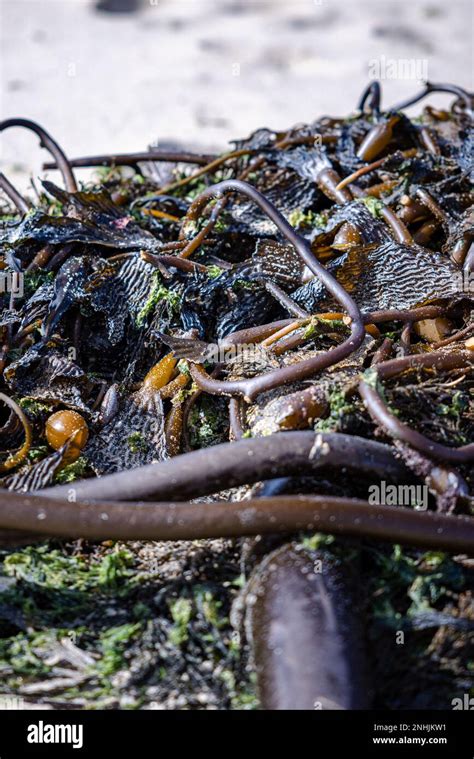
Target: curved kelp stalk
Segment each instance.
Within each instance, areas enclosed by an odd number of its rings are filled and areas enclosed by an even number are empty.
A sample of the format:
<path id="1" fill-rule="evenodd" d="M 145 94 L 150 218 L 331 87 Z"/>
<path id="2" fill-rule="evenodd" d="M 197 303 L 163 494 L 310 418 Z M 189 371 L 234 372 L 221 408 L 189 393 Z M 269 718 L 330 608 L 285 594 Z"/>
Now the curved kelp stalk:
<path id="1" fill-rule="evenodd" d="M 97 502 L 75 502 L 73 488 L 70 493 L 70 501 L 8 492 L 0 495 L 0 529 L 15 530 L 20 533 L 33 533 L 43 537 L 131 540 L 193 540 L 205 538 L 236 537 L 265 534 L 284 534 L 302 530 L 319 531 L 331 534 L 350 535 L 456 553 L 474 554 L 474 518 L 417 511 L 409 508 L 370 504 L 362 500 L 324 496 L 280 496 L 242 501 L 132 503 L 103 501 Z"/>
<path id="2" fill-rule="evenodd" d="M 288 475 L 308 475 L 325 467 L 341 470 L 347 469 L 396 482 L 409 480 L 411 474 L 402 462 L 396 458 L 393 449 L 383 444 L 354 436 L 337 433 L 315 433 L 311 431 L 291 431 L 225 443 L 183 454 L 175 458 L 98 478 L 81 480 L 41 491 L 50 498 L 67 498 L 72 487 L 77 500 L 117 499 L 122 500 L 176 500 L 213 494 L 227 488 Z"/>
<path id="3" fill-rule="evenodd" d="M 30 206 L 28 202 L 18 191 L 2 172 L 0 172 L 0 187 L 10 199 L 21 214 L 26 214 L 30 210 Z"/>
<path id="4" fill-rule="evenodd" d="M 177 151 L 157 150 L 153 150 L 131 153 L 104 154 L 92 156 L 88 156 L 70 159 L 69 163 L 71 167 L 78 168 L 86 168 L 100 166 L 135 166 L 139 163 L 144 162 L 167 162 L 186 163 L 202 165 L 207 165 L 209 161 L 214 159 L 216 156 L 206 155 L 201 155 L 185 151 Z M 58 161 L 43 163 L 43 170 L 58 169 Z"/>
<path id="5" fill-rule="evenodd" d="M 70 192 L 77 192 L 78 188 L 71 166 L 63 150 L 59 145 L 46 130 L 35 122 L 27 119 L 17 118 L 11 118 L 0 122 L 0 132 L 12 127 L 23 127 L 34 132 L 39 136 L 41 146 L 48 150 L 53 157 L 62 175 L 66 189 Z"/>
<path id="6" fill-rule="evenodd" d="M 433 441 L 400 421 L 388 408 L 382 397 L 382 391 L 377 384 L 380 380 L 387 379 L 410 369 L 431 368 L 437 370 L 459 368 L 473 368 L 473 357 L 471 353 L 458 351 L 450 353 L 438 352 L 408 356 L 380 363 L 372 367 L 363 377 L 359 385 L 359 392 L 372 418 L 383 427 L 390 436 L 396 440 L 401 440 L 429 457 L 453 462 L 464 463 L 474 461 L 474 442 L 457 448 L 451 448 Z"/>
<path id="7" fill-rule="evenodd" d="M 24 435 L 24 442 L 18 450 L 14 451 L 8 451 L 7 456 L 4 460 L 0 461 L 0 473 L 7 472 L 16 467 L 26 459 L 31 447 L 33 436 L 30 422 L 20 406 L 12 399 L 3 393 L 0 393 L 0 401 L 9 407 L 13 411 L 23 427 Z"/>
<path id="8" fill-rule="evenodd" d="M 437 93 L 445 93 L 453 95 L 458 99 L 462 101 L 467 112 L 472 114 L 472 110 L 474 95 L 460 87 L 455 85 L 442 83 L 434 83 L 426 82 L 423 89 L 414 96 L 392 107 L 389 111 L 400 111 L 419 102 L 430 94 Z"/>

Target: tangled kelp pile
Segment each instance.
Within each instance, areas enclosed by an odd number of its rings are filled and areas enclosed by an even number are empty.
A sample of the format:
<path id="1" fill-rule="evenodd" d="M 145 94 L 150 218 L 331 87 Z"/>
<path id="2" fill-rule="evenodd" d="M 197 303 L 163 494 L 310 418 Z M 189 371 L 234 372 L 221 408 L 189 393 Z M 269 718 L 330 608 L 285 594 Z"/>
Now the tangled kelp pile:
<path id="1" fill-rule="evenodd" d="M 362 640 L 350 610 L 358 607 L 354 582 L 341 571 L 342 556 L 319 559 L 321 539 L 274 550 L 276 533 L 322 532 L 373 539 L 461 555 L 459 602 L 467 621 L 468 570 L 461 556 L 474 550 L 472 508 L 474 446 L 472 389 L 474 260 L 472 244 L 472 96 L 452 85 L 429 85 L 413 100 L 382 112 L 379 86 L 374 82 L 363 94 L 356 113 L 346 119 L 323 118 L 280 134 L 262 128 L 222 156 L 159 151 L 68 160 L 56 142 L 38 125 L 18 118 L 0 123 L 0 130 L 18 125 L 36 131 L 62 174 L 65 190 L 45 180 L 33 206 L 1 175 L 0 184 L 16 208 L 2 218 L 3 281 L 23 285 L 3 295 L 2 328 L 3 471 L 0 526 L 5 544 L 48 537 L 176 540 L 270 534 L 249 549 L 254 575 L 242 598 L 265 706 L 314 703 L 314 682 L 319 682 L 325 705 L 364 706 L 370 701 L 362 646 L 349 656 L 348 630 Z M 324 611 L 317 599 L 327 591 L 341 630 L 332 660 L 338 676 L 325 680 L 325 657 L 315 657 L 303 683 L 298 661 L 282 692 L 281 663 L 292 659 L 288 645 L 307 658 L 323 627 Z M 396 501 L 368 502 L 369 487 L 388 484 L 426 490 L 425 509 Z M 454 95 L 450 112 L 426 107 L 419 119 L 408 119 L 403 109 L 436 90 Z M 100 183 L 77 187 L 75 167 L 102 165 Z M 275 661 L 270 621 L 278 617 L 289 636 Z M 442 624 L 444 612 L 431 609 L 412 629 L 431 629 Z M 416 584 L 416 552 L 403 557 L 406 585 Z M 408 613 L 404 596 L 387 601 L 393 621 Z M 320 587 L 304 585 L 316 560 L 325 566 Z M 419 553 L 420 566 L 451 562 Z M 290 614 L 290 598 L 307 599 Z M 444 600 L 428 583 L 433 604 Z M 335 631 L 319 647 L 326 655 Z M 458 606 L 445 615 L 454 627 Z M 464 658 L 459 667 L 463 678 L 469 667 Z"/>

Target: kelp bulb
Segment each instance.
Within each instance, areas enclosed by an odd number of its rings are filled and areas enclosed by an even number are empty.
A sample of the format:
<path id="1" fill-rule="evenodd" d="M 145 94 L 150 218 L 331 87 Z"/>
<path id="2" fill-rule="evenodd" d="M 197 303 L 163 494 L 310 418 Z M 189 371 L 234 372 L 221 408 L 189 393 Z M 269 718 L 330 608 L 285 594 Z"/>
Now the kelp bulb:
<path id="1" fill-rule="evenodd" d="M 74 460 L 78 457 L 80 452 L 84 447 L 87 441 L 89 433 L 88 427 L 86 422 L 80 414 L 71 410 L 61 410 L 51 415 L 48 419 L 46 423 L 45 433 L 48 444 L 55 450 L 60 449 L 66 442 L 72 438 L 71 444 L 67 456 L 68 461 Z"/>

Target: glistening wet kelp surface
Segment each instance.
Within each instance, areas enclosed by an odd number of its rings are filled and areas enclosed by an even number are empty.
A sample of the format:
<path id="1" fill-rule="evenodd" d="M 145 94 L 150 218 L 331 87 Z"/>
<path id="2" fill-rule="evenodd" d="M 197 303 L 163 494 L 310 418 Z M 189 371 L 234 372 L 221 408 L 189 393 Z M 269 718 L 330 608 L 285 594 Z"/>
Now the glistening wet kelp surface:
<path id="1" fill-rule="evenodd" d="M 445 707 L 472 687 L 472 573 L 473 411 L 472 96 L 453 85 L 427 84 L 414 103 L 439 90 L 452 97 L 450 111 L 426 106 L 415 120 L 403 113 L 410 101 L 383 110 L 378 83 L 371 83 L 348 119 L 322 118 L 279 134 L 262 128 L 221 156 L 160 152 L 68 159 L 56 141 L 40 126 L 21 118 L 0 122 L 0 129 L 23 127 L 37 133 L 62 175 L 64 189 L 51 181 L 34 184 L 35 197 L 24 199 L 3 175 L 0 182 L 6 197 L 2 219 L 2 382 L 0 534 L 3 545 L 0 642 L 7 693 L 65 708 L 252 708 L 257 704 L 256 683 L 262 707 L 357 708 L 373 704 L 390 708 Z M 299 651 L 284 693 L 278 690 L 287 655 L 274 656 L 273 624 L 284 630 L 285 644 Z M 325 587 L 341 645 L 325 662 L 327 609 L 318 599 Z M 78 183 L 79 167 L 102 165 L 95 183 Z M 300 675 L 311 658 L 315 675 L 308 685 Z M 286 613 L 298 595 L 309 602 Z"/>

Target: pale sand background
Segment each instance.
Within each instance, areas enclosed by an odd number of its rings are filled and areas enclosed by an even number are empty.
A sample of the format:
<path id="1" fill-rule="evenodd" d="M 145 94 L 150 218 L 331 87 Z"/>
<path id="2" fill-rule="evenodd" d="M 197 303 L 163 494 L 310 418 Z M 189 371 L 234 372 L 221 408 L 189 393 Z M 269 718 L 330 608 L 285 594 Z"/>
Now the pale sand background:
<path id="1" fill-rule="evenodd" d="M 353 109 L 368 76 L 371 59 L 415 59 L 426 66 L 429 79 L 454 82 L 472 90 L 473 4 L 468 0 L 351 0 L 261 0 L 136 0 L 139 7 L 134 13 L 107 13 L 96 9 L 94 0 L 0 0 L 0 51 L 1 117 L 22 116 L 37 120 L 53 134 L 71 157 L 92 153 L 141 150 L 159 138 L 223 149 L 230 138 L 244 136 L 259 125 L 280 128 L 324 114 L 342 115 Z M 31 171 L 36 176 L 48 154 L 39 149 L 37 137 L 16 128 L 0 135 L 0 166 L 17 185 L 23 188 Z M 384 81 L 384 103 L 393 104 L 419 90 L 417 81 L 400 79 Z M 450 102 L 442 96 L 437 103 Z"/>

